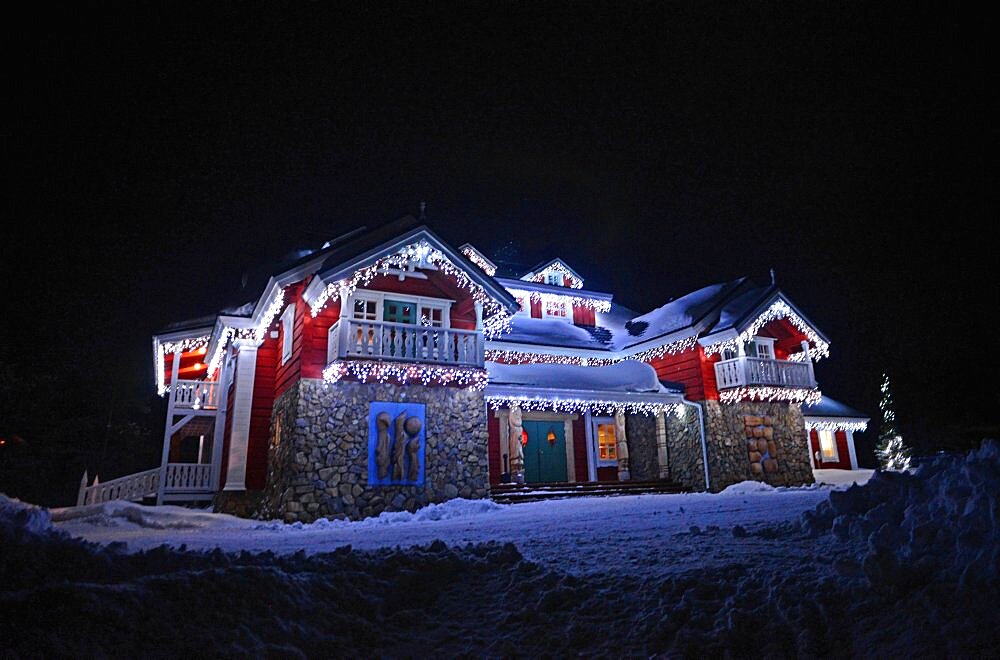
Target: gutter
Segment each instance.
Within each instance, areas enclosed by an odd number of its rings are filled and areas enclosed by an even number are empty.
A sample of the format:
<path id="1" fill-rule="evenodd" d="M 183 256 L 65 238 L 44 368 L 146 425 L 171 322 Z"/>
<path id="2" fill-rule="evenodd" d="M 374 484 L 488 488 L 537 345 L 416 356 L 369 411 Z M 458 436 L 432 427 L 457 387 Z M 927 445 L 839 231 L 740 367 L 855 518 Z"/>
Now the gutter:
<path id="1" fill-rule="evenodd" d="M 710 484 L 708 464 L 707 453 L 706 436 L 703 410 L 701 404 L 694 402 L 682 397 L 681 404 L 692 406 L 697 410 L 699 422 L 699 427 L 703 458 L 704 477 L 706 493 L 710 491 Z"/>

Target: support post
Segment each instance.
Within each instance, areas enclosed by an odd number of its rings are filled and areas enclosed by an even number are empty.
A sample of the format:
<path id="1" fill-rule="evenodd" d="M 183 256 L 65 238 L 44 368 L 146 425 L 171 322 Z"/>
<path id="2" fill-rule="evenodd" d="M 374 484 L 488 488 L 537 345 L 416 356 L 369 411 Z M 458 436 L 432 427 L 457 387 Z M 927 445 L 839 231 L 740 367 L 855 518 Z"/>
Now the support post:
<path id="1" fill-rule="evenodd" d="M 618 465 L 618 475 L 619 481 L 630 481 L 629 459 L 625 423 L 625 417 L 624 412 L 619 410 L 615 413 L 614 420 L 616 439 L 616 453 Z"/>
<path id="2" fill-rule="evenodd" d="M 88 476 L 87 471 L 85 470 L 82 477 L 80 487 L 78 493 L 77 506 L 82 506 L 85 502 L 86 490 L 87 486 Z"/>
<path id="3" fill-rule="evenodd" d="M 257 357 L 258 342 L 239 340 L 239 345 L 234 378 L 236 387 L 234 396 L 226 483 L 224 491 L 245 491 L 245 483 L 251 414 Z"/>
<path id="4" fill-rule="evenodd" d="M 809 344 L 807 340 L 802 340 L 801 345 L 805 354 L 805 361 L 808 366 L 809 377 L 812 387 L 816 387 L 816 382 L 813 363 L 809 351 Z"/>
<path id="5" fill-rule="evenodd" d="M 656 434 L 658 465 L 658 475 L 660 479 L 666 480 L 670 478 L 670 470 L 665 418 L 665 412 L 661 412 L 656 415 Z"/>
<path id="6" fill-rule="evenodd" d="M 177 391 L 177 383 L 179 376 L 181 350 L 177 347 L 172 354 L 172 370 L 166 419 L 160 469 L 161 471 L 157 493 L 156 504 L 160 506 L 163 502 L 164 490 L 166 486 L 167 474 L 167 466 L 169 459 L 170 444 L 173 433 L 173 423 L 175 402 Z"/>

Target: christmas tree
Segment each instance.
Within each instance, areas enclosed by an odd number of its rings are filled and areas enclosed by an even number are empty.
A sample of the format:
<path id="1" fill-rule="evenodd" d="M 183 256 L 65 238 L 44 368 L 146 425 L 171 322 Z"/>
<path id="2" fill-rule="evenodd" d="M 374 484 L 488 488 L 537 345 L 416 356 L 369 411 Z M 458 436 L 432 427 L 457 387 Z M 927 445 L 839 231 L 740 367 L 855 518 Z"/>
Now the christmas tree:
<path id="1" fill-rule="evenodd" d="M 904 470 L 909 467 L 911 451 L 896 429 L 894 407 L 888 374 L 883 373 L 882 378 L 880 408 L 882 419 L 879 434 L 879 439 L 875 452 L 881 468 L 891 470 Z"/>

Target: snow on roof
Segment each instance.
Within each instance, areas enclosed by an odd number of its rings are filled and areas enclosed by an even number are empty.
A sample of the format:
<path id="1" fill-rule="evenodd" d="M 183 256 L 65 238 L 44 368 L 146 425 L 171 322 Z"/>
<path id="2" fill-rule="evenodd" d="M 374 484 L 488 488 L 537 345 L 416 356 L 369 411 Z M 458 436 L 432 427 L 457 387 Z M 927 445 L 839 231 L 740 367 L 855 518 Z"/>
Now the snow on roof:
<path id="1" fill-rule="evenodd" d="M 728 329 L 738 323 L 763 299 L 771 287 L 753 287 L 735 297 L 723 306 L 720 312 L 718 321 L 713 331 Z"/>
<path id="2" fill-rule="evenodd" d="M 516 315 L 511 320 L 511 331 L 502 336 L 502 341 L 510 342 L 561 346 L 579 348 L 607 350 L 607 346 L 603 345 L 592 333 L 581 327 L 560 319 L 542 319 Z"/>
<path id="3" fill-rule="evenodd" d="M 487 362 L 486 366 L 489 374 L 491 384 L 507 384 L 559 389 L 565 389 L 622 392 L 669 392 L 661 384 L 657 378 L 655 370 L 648 364 L 631 360 L 626 360 L 612 365 L 599 367 L 555 364 L 527 364 L 511 365 Z"/>
<path id="4" fill-rule="evenodd" d="M 869 415 L 865 414 L 825 395 L 822 395 L 820 401 L 811 405 L 802 405 L 802 414 L 807 417 L 841 417 L 846 418 L 869 419 Z"/>
<path id="5" fill-rule="evenodd" d="M 712 309 L 717 299 L 733 282 L 725 282 L 707 286 L 683 296 L 645 314 L 635 317 L 625 324 L 622 336 L 616 338 L 617 347 L 622 348 L 636 343 L 672 333 L 692 325 Z"/>

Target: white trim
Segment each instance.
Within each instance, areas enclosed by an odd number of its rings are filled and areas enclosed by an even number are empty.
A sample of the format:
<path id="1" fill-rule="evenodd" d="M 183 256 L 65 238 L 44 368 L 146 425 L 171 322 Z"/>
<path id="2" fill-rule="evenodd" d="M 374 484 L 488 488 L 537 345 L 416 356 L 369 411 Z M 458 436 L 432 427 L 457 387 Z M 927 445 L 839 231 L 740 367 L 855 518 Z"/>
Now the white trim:
<path id="1" fill-rule="evenodd" d="M 593 451 L 594 447 L 593 442 L 594 442 L 592 416 L 588 410 L 584 415 L 585 443 L 587 459 L 588 459 L 588 481 L 597 481 L 596 470 L 596 458 Z"/>
<path id="2" fill-rule="evenodd" d="M 853 431 L 847 430 L 845 433 L 848 449 L 851 469 L 855 470 L 859 469 L 853 435 Z"/>
<path id="3" fill-rule="evenodd" d="M 567 481 L 571 483 L 576 483 L 574 447 L 573 422 L 570 418 L 564 421 L 564 431 L 566 458 L 567 474 Z"/>
<path id="4" fill-rule="evenodd" d="M 235 390 L 233 404 L 230 440 L 225 491 L 242 491 L 246 489 L 245 483 L 248 453 L 249 429 L 251 419 L 257 350 L 257 346 L 252 343 L 240 346 L 235 369 Z"/>
<path id="5" fill-rule="evenodd" d="M 286 364 L 291 357 L 293 350 L 294 324 L 295 303 L 291 302 L 286 308 L 281 317 L 282 336 L 281 355 L 281 365 Z"/>

